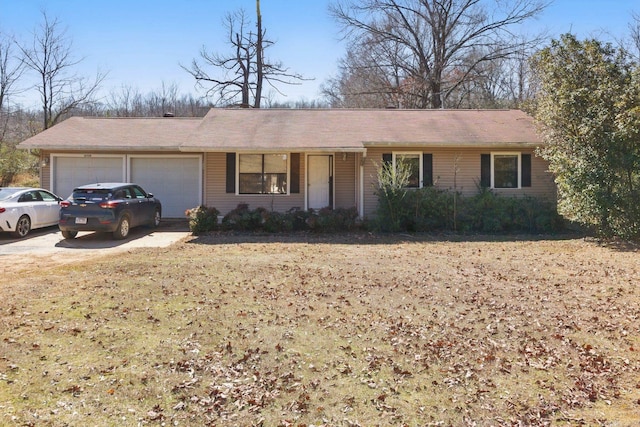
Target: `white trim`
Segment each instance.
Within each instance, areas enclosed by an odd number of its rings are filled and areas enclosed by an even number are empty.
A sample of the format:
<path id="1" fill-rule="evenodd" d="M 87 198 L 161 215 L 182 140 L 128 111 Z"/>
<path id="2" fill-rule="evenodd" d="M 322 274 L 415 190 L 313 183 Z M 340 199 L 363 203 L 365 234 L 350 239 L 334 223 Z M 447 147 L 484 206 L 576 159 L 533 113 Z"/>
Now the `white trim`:
<path id="1" fill-rule="evenodd" d="M 517 190 L 522 188 L 522 175 L 521 152 L 491 152 L 491 187 L 489 187 L 493 189 L 504 190 Z M 517 187 L 503 187 L 495 188 L 495 180 L 494 157 L 497 156 L 515 156 L 517 159 Z"/>

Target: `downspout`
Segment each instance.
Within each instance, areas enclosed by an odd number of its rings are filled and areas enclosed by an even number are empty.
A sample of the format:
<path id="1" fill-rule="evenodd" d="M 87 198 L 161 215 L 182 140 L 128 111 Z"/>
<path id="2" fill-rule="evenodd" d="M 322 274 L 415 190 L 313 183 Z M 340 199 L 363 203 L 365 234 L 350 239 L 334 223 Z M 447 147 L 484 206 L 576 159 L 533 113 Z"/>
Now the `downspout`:
<path id="1" fill-rule="evenodd" d="M 360 162 L 360 168 L 359 197 L 359 215 L 361 219 L 364 219 L 364 168 L 367 155 L 366 147 L 361 155 Z"/>

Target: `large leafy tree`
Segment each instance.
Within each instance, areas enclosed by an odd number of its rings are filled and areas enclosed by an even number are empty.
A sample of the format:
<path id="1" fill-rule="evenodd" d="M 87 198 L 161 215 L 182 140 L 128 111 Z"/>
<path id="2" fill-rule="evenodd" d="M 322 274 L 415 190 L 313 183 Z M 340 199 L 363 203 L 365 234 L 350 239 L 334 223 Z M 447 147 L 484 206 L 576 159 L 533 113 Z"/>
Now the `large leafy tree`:
<path id="1" fill-rule="evenodd" d="M 640 235 L 640 207 L 638 203 L 640 196 L 640 71 L 624 52 L 593 39 L 580 41 L 571 35 L 564 35 L 534 56 L 533 68 L 540 85 L 535 107 L 535 116 L 541 127 L 546 144 L 539 152 L 549 163 L 558 185 L 559 211 L 568 218 L 582 224 L 595 227 L 602 235 L 638 239 Z"/>

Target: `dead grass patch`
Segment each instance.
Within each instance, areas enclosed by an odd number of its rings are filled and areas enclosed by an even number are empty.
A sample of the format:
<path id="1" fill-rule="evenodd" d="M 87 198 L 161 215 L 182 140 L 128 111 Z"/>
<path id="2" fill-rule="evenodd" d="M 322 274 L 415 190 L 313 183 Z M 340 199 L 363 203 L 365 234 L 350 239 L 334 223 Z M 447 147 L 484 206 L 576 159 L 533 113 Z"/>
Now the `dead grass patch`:
<path id="1" fill-rule="evenodd" d="M 0 289 L 0 424 L 21 426 L 106 425 L 236 425 L 240 426 L 501 425 L 636 425 L 640 411 L 639 356 L 640 342 L 639 257 L 635 248 L 606 247 L 583 239 L 443 239 L 432 236 L 380 236 L 362 233 L 345 236 L 216 235 L 195 238 L 169 248 L 147 249 L 64 265 L 52 265 L 29 274 L 9 270 Z"/>

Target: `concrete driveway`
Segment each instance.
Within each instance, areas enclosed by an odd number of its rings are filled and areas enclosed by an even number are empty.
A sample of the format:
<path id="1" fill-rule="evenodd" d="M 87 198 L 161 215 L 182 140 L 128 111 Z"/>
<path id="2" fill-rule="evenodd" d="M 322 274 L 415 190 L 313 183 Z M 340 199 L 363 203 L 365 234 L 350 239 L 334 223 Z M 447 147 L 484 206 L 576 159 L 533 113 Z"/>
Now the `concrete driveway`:
<path id="1" fill-rule="evenodd" d="M 87 253 L 110 253 L 142 247 L 166 247 L 190 235 L 187 222 L 183 220 L 163 220 L 158 228 L 138 227 L 132 229 L 128 238 L 123 240 L 113 240 L 110 233 L 80 232 L 76 239 L 68 240 L 63 238 L 57 226 L 33 230 L 26 238 L 17 239 L 8 233 L 0 233 L 0 263 L 5 256 L 18 255 L 24 256 L 25 260 L 32 256 L 39 256 Z"/>

